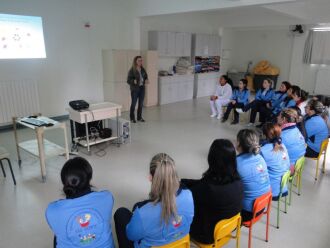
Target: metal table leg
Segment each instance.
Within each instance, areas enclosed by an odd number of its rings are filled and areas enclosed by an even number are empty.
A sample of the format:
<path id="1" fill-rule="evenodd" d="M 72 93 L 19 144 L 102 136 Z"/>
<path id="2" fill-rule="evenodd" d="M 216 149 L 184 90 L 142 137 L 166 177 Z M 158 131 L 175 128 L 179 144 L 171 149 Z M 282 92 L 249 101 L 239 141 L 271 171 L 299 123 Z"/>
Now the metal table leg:
<path id="1" fill-rule="evenodd" d="M 18 137 L 17 130 L 17 125 L 16 120 L 17 122 L 17 117 L 13 117 L 13 126 L 15 139 L 16 147 L 17 154 L 19 167 L 21 167 L 21 161 L 22 163 L 21 159 L 19 147 Z"/>
<path id="2" fill-rule="evenodd" d="M 86 134 L 87 150 L 89 155 L 91 155 L 89 140 L 88 124 L 87 119 L 87 114 L 84 115 L 85 121 L 85 128 Z"/>

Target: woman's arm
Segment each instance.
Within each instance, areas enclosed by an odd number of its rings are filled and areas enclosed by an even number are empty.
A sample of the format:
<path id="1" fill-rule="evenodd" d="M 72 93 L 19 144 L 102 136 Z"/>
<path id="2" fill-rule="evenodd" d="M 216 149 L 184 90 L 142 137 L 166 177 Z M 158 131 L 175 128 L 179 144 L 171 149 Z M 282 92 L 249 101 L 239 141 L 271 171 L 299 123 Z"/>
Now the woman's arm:
<path id="1" fill-rule="evenodd" d="M 128 73 L 127 79 L 127 83 L 130 85 L 136 84 L 135 83 L 136 81 L 135 74 L 132 68 L 131 68 Z"/>
<path id="2" fill-rule="evenodd" d="M 142 239 L 145 235 L 145 231 L 143 225 L 140 214 L 139 213 L 139 209 L 135 210 L 132 217 L 130 221 L 126 227 L 126 230 L 127 238 L 132 241 L 138 241 Z"/>

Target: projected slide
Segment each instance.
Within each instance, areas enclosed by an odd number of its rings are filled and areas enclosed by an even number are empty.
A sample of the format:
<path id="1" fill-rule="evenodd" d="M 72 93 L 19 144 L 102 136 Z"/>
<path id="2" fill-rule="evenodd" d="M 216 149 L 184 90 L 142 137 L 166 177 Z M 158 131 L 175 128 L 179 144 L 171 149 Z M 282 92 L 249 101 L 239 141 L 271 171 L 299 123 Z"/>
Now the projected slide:
<path id="1" fill-rule="evenodd" d="M 42 58 L 46 58 L 46 54 L 44 40 L 42 22 L 42 17 L 16 15 L 0 14 L 0 59 L 11 59 Z"/>

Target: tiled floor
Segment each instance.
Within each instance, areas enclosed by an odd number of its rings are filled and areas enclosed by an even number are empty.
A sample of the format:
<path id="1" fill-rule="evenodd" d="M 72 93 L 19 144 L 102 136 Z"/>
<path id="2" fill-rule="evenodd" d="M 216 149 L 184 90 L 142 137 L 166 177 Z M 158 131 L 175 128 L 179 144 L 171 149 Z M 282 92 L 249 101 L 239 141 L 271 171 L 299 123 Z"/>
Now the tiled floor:
<path id="1" fill-rule="evenodd" d="M 207 166 L 206 158 L 210 144 L 216 138 L 227 138 L 234 141 L 236 134 L 242 125 L 231 126 L 229 122 L 222 125 L 218 120 L 209 118 L 209 107 L 207 97 L 201 99 L 166 105 L 161 107 L 153 107 L 145 109 L 144 117 L 148 122 L 132 124 L 132 143 L 118 148 L 114 145 L 94 147 L 90 156 L 80 153 L 91 162 L 94 172 L 93 185 L 99 189 L 108 189 L 113 192 L 115 199 L 115 205 L 114 210 L 121 206 L 131 207 L 134 203 L 147 197 L 150 184 L 147 179 L 149 161 L 156 152 L 167 152 L 175 159 L 179 175 L 186 178 L 199 178 Z M 61 157 L 52 158 L 47 160 L 47 183 L 41 183 L 40 170 L 38 160 L 24 152 L 22 168 L 18 168 L 13 135 L 12 131 L 2 131 L 0 135 L 0 145 L 4 146 L 10 151 L 18 186 L 14 186 L 10 177 L 4 179 L 0 173 L 0 246 L 5 248 L 32 247 L 44 248 L 52 246 L 52 234 L 44 218 L 44 211 L 49 202 L 62 197 L 59 173 L 65 160 Z M 273 202 L 269 243 L 264 242 L 265 232 L 265 219 L 254 226 L 252 247 L 311 248 L 323 248 L 330 247 L 330 199 L 329 195 L 330 183 L 330 167 L 328 161 L 326 171 L 317 182 L 314 181 L 315 163 L 311 161 L 307 161 L 303 175 L 302 196 L 293 195 L 293 204 L 288 210 L 288 214 L 281 214 L 281 224 L 280 229 L 275 229 L 276 219 L 276 204 Z M 59 131 L 50 131 L 46 136 L 51 140 L 63 144 Z M 30 129 L 19 129 L 20 139 L 28 139 L 34 136 Z M 247 228 L 242 229 L 241 247 L 247 247 Z M 102 157 L 97 156 L 97 151 L 105 147 L 106 155 Z M 234 241 L 227 247 L 235 247 Z M 123 115 L 127 119 L 127 112 Z"/>

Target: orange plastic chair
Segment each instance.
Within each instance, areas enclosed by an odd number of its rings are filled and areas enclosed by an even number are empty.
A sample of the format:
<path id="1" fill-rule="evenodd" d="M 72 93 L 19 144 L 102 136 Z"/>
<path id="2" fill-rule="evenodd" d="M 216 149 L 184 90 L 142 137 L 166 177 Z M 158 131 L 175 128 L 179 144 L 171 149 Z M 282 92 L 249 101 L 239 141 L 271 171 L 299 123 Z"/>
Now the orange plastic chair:
<path id="1" fill-rule="evenodd" d="M 249 221 L 247 221 L 242 223 L 244 226 L 249 228 L 249 235 L 248 248 L 252 247 L 251 246 L 252 230 L 252 226 L 261 219 L 263 215 L 267 215 L 266 232 L 266 242 L 268 242 L 268 236 L 269 220 L 271 207 L 272 195 L 270 191 L 265 194 L 257 198 L 254 203 L 253 210 L 253 218 Z M 262 211 L 263 210 L 264 210 L 260 215 L 256 216 L 258 212 Z"/>
<path id="2" fill-rule="evenodd" d="M 187 235 L 180 239 L 176 241 L 169 244 L 168 244 L 161 246 L 154 246 L 151 248 L 190 248 L 190 238 L 188 233 Z"/>
<path id="3" fill-rule="evenodd" d="M 318 177 L 319 163 L 321 156 L 324 155 L 324 157 L 322 169 L 322 173 L 325 173 L 326 154 L 327 149 L 329 141 L 327 140 L 329 139 L 326 139 L 322 141 L 320 152 L 317 158 L 312 158 L 312 159 L 317 161 L 316 172 L 315 176 L 315 180 L 317 180 Z"/>
<path id="4" fill-rule="evenodd" d="M 218 248 L 222 247 L 226 244 L 232 239 L 236 239 L 236 248 L 240 248 L 240 236 L 241 218 L 240 213 L 229 219 L 225 219 L 218 222 L 215 227 L 214 234 L 214 238 L 215 242 L 212 244 L 204 244 L 194 241 L 193 241 L 198 247 L 203 248 Z M 234 236 L 233 237 L 232 232 L 236 230 L 236 235 Z"/>

